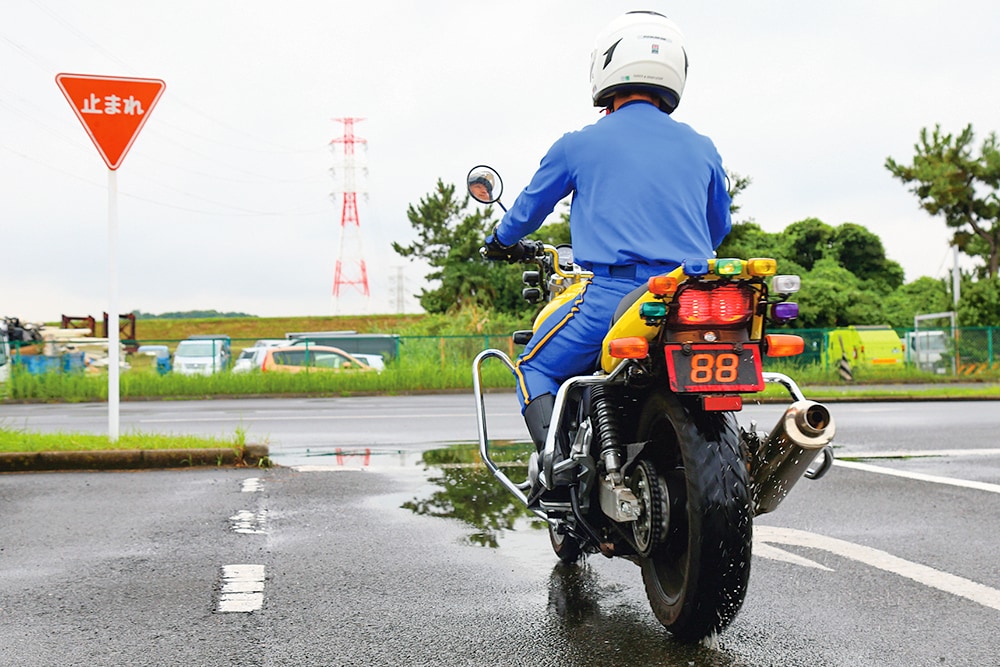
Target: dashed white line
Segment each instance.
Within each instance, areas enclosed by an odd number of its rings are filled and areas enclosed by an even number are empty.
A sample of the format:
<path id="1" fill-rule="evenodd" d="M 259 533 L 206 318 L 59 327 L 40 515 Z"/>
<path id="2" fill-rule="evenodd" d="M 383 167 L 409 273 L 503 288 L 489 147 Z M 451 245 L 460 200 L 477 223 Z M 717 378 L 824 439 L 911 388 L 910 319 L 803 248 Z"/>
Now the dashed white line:
<path id="1" fill-rule="evenodd" d="M 263 605 L 263 595 L 265 576 L 265 566 L 258 564 L 232 564 L 222 566 L 222 586 L 219 597 L 217 611 L 225 613 L 235 612 L 244 613 L 260 610 Z"/>
<path id="2" fill-rule="evenodd" d="M 231 528 L 234 532 L 244 534 L 267 534 L 266 521 L 266 510 L 261 510 L 256 513 L 248 510 L 241 510 L 229 518 L 231 524 Z"/>
<path id="3" fill-rule="evenodd" d="M 248 478 L 243 480 L 241 486 L 241 492 L 246 493 L 253 493 L 261 490 L 263 483 L 261 479 L 256 477 L 254 478 Z"/>

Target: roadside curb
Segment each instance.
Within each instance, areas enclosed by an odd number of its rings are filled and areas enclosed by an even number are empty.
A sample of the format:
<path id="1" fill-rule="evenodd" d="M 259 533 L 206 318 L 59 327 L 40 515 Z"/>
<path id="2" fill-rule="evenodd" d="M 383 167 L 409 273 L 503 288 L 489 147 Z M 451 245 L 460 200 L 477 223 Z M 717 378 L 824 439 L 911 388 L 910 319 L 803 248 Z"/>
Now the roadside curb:
<path id="1" fill-rule="evenodd" d="M 268 446 L 251 444 L 244 447 L 193 449 L 129 450 L 68 451 L 49 451 L 26 453 L 0 453 L 0 472 L 123 470 L 205 467 L 271 467 Z"/>

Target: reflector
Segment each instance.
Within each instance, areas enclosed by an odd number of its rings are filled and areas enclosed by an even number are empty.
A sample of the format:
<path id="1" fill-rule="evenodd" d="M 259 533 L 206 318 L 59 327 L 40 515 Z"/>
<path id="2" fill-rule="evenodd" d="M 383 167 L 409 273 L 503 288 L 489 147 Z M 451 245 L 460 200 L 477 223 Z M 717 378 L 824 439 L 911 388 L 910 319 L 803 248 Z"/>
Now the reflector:
<path id="1" fill-rule="evenodd" d="M 739 395 L 707 395 L 702 397 L 702 406 L 705 411 L 740 411 L 742 408 L 742 397 Z"/>

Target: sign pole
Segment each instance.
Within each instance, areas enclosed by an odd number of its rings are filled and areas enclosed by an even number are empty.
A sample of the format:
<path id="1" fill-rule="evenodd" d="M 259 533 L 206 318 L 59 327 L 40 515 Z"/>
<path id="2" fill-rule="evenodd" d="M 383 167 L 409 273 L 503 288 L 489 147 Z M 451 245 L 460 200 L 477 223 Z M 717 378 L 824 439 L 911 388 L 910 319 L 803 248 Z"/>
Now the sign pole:
<path id="1" fill-rule="evenodd" d="M 107 321 L 108 355 L 108 392 L 109 414 L 108 430 L 110 442 L 114 443 L 119 439 L 120 413 L 120 337 L 118 295 L 118 221 L 117 198 L 117 171 L 108 169 L 108 193 L 109 289 L 109 309 Z"/>
<path id="2" fill-rule="evenodd" d="M 108 167 L 108 232 L 109 254 L 108 260 L 109 302 L 106 331 L 108 342 L 108 434 L 111 442 L 116 442 L 119 436 L 120 388 L 120 325 L 118 295 L 118 222 L 116 171 L 143 126 L 165 87 L 163 80 L 61 73 L 56 76 L 56 82 Z"/>

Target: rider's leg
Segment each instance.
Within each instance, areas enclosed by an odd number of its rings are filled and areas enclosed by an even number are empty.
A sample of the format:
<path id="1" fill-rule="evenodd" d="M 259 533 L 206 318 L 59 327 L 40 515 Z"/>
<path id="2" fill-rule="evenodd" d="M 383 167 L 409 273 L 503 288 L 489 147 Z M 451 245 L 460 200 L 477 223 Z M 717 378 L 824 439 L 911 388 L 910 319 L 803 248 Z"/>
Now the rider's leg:
<path id="1" fill-rule="evenodd" d="M 590 283 L 571 301 L 565 303 L 547 317 L 536 330 L 516 362 L 517 391 L 525 421 L 533 441 L 539 451 L 543 448 L 553 409 L 554 399 L 563 381 L 571 376 L 592 374 L 600 357 L 601 346 L 614 310 L 624 294 L 633 289 L 632 282 L 606 281 L 607 283 Z"/>
<path id="2" fill-rule="evenodd" d="M 550 392 L 533 398 L 525 408 L 523 416 L 530 435 L 536 449 L 540 453 L 543 449 L 548 432 L 554 404 L 554 397 Z"/>

